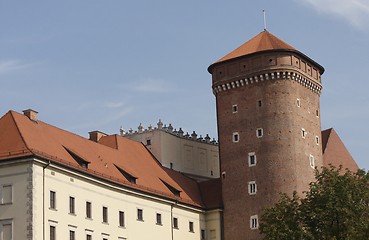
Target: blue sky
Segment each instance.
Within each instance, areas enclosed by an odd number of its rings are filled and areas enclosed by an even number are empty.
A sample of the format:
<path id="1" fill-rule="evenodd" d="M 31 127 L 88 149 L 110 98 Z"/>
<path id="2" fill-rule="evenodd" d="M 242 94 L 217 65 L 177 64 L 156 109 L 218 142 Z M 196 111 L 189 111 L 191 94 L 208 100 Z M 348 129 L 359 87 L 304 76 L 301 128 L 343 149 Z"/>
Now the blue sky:
<path id="1" fill-rule="evenodd" d="M 263 8 L 267 13 L 267 27 L 269 31 L 307 55 L 325 67 L 323 78 L 323 92 L 321 99 L 322 129 L 334 127 L 361 168 L 369 169 L 369 96 L 368 92 L 369 84 L 368 74 L 369 62 L 369 0 L 282 0 L 278 1 L 204 0 L 200 1 L 146 0 L 125 1 L 121 0 L 72 0 L 54 1 L 0 0 L 0 82 L 2 91 L 0 97 L 0 115 L 11 109 L 19 112 L 30 107 L 38 111 L 40 120 L 86 137 L 89 131 L 98 130 L 111 134 L 118 133 L 121 125 L 125 130 L 134 129 L 141 123 L 145 126 L 156 124 L 159 118 L 166 124 L 171 123 L 176 128 L 182 127 L 185 131 L 216 137 L 215 99 L 211 90 L 211 77 L 207 70 L 208 66 L 263 30 Z"/>

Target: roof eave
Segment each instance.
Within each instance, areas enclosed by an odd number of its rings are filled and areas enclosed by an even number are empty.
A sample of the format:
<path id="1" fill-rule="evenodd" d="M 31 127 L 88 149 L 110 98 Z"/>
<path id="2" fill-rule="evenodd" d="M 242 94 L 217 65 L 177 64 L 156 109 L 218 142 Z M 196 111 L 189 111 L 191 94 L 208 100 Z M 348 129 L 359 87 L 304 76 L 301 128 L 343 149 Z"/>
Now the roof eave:
<path id="1" fill-rule="evenodd" d="M 322 74 L 323 74 L 325 70 L 323 66 L 322 66 L 312 59 L 306 55 L 301 52 L 297 50 L 289 49 L 268 49 L 270 50 L 265 50 L 256 52 L 249 54 L 243 55 L 233 58 L 222 61 L 218 61 L 210 65 L 207 69 L 210 74 L 212 74 L 213 67 L 219 64 L 221 64 L 233 61 L 246 57 L 248 57 L 261 54 L 275 52 L 290 52 L 295 53 L 308 60 L 311 62 L 319 69 L 321 75 Z"/>

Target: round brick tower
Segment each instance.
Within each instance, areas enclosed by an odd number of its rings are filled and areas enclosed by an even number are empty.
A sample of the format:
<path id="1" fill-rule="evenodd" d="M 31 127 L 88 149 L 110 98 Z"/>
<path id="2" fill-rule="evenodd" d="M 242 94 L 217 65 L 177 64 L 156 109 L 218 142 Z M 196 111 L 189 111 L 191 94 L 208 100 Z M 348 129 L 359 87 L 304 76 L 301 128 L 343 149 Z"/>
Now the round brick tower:
<path id="1" fill-rule="evenodd" d="M 314 180 L 314 168 L 322 166 L 322 160 L 320 112 L 321 75 L 325 69 L 314 61 L 288 44 L 279 39 L 266 30 L 256 36 L 209 67 L 208 71 L 212 74 L 213 92 L 216 97 L 222 185 L 224 209 L 224 234 L 225 240 L 256 239 L 262 239 L 258 229 L 262 209 L 278 201 L 281 192 L 291 194 L 295 190 L 301 195 L 302 191 L 307 190 L 309 183 Z"/>

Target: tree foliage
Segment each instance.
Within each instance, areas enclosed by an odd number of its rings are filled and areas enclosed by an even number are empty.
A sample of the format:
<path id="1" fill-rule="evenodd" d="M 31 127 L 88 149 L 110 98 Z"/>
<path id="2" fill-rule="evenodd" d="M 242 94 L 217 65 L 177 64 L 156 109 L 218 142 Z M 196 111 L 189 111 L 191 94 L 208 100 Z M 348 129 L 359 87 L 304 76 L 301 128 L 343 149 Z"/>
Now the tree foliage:
<path id="1" fill-rule="evenodd" d="M 264 210 L 264 213 L 261 218 L 260 230 L 264 235 L 266 240 L 272 239 L 275 240 L 281 239 L 286 240 L 311 239 L 334 240 L 354 240 L 369 239 L 369 173 L 359 169 L 356 173 L 347 170 L 343 172 L 342 167 L 336 168 L 331 166 L 328 168 L 324 168 L 320 171 L 316 171 L 316 181 L 310 184 L 304 198 L 300 198 L 295 191 L 291 197 L 285 194 L 281 194 L 280 200 L 273 206 Z"/>

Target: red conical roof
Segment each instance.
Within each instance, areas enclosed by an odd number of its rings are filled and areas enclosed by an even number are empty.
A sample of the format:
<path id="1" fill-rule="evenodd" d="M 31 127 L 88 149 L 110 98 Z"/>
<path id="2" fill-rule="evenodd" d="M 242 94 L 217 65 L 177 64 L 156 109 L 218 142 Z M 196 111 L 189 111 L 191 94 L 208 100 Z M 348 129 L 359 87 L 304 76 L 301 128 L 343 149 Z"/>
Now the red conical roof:
<path id="1" fill-rule="evenodd" d="M 292 50 L 296 51 L 296 49 L 290 45 L 286 43 L 267 31 L 263 31 L 256 36 L 239 47 L 216 62 L 222 62 L 231 59 L 250 54 L 262 51 L 269 50 L 275 50 L 279 49 L 288 50 Z"/>

